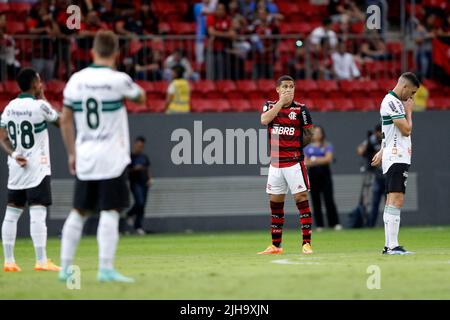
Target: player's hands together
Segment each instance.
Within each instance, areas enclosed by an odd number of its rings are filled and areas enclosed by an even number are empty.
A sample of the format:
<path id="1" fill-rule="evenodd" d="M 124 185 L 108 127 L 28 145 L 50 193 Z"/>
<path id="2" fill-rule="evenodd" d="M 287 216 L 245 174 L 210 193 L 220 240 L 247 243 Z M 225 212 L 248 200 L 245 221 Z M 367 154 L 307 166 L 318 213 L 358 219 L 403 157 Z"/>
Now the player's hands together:
<path id="1" fill-rule="evenodd" d="M 13 152 L 11 155 L 11 157 L 13 157 L 19 165 L 21 167 L 25 167 L 27 163 L 27 162 L 26 158 L 21 155 L 16 153 L 17 152 Z"/>
<path id="2" fill-rule="evenodd" d="M 71 175 L 75 175 L 76 173 L 76 160 L 75 155 L 70 155 L 68 156 L 68 160 L 69 170 Z"/>
<path id="3" fill-rule="evenodd" d="M 405 113 L 411 113 L 413 109 L 414 105 L 414 100 L 411 98 L 410 98 L 404 102 Z"/>
<path id="4" fill-rule="evenodd" d="M 372 159 L 371 165 L 374 167 L 379 167 L 381 163 L 382 159 L 382 152 L 380 151 L 376 153 Z"/>

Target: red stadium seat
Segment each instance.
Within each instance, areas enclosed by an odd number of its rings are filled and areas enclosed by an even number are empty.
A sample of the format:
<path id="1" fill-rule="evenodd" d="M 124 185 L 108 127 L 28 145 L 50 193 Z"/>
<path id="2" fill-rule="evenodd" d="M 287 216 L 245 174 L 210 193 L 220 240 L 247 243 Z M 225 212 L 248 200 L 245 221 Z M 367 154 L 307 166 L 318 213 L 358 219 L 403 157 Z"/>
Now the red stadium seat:
<path id="1" fill-rule="evenodd" d="M 256 81 L 257 86 L 259 90 L 265 97 L 271 95 L 275 89 L 275 82 L 274 80 L 264 79 L 260 79 Z"/>
<path id="2" fill-rule="evenodd" d="M 157 91 L 163 93 L 164 95 L 166 94 L 169 83 L 166 81 L 156 81 L 152 83 L 155 91 Z"/>
<path id="3" fill-rule="evenodd" d="M 5 108 L 8 104 L 10 100 L 2 99 L 0 99 L 0 113 L 2 113 Z"/>
<path id="4" fill-rule="evenodd" d="M 377 111 L 378 109 L 377 105 L 375 102 L 375 100 L 368 98 L 355 98 L 353 99 L 353 103 L 354 105 L 356 110 L 363 111 Z"/>
<path id="5" fill-rule="evenodd" d="M 326 111 L 330 111 L 334 110 L 334 106 L 333 102 L 329 99 L 314 99 L 314 104 L 316 108 L 317 111 L 322 111 L 320 112 Z"/>
<path id="6" fill-rule="evenodd" d="M 20 93 L 20 89 L 15 81 L 9 80 L 4 82 L 3 81 L 3 85 L 4 93 L 8 95 L 9 99 L 13 99 L 14 98 Z"/>
<path id="7" fill-rule="evenodd" d="M 252 92 L 258 92 L 259 90 L 256 84 L 257 83 L 252 80 L 238 80 L 237 82 L 236 80 L 236 85 L 239 90 L 243 92 L 244 95 L 246 95 Z"/>
<path id="8" fill-rule="evenodd" d="M 2 14 L 7 12 L 11 9 L 10 8 L 9 4 L 4 2 L 0 2 L 0 13 L 2 13 Z"/>
<path id="9" fill-rule="evenodd" d="M 366 93 L 364 88 L 363 87 L 364 83 L 362 81 L 358 80 L 341 80 L 339 83 L 340 88 L 344 95 L 347 97 L 357 98 L 358 97 L 362 98 L 366 96 Z"/>
<path id="10" fill-rule="evenodd" d="M 388 91 L 393 89 L 397 83 L 397 79 L 381 79 L 379 80 L 378 81 L 378 85 L 379 89 L 383 90 L 383 91 L 386 95 Z"/>
<path id="11" fill-rule="evenodd" d="M 230 99 L 229 102 L 232 111 L 243 112 L 248 112 L 255 111 L 250 102 L 251 101 L 249 101 L 245 99 Z"/>
<path id="12" fill-rule="evenodd" d="M 263 111 L 264 104 L 267 102 L 267 99 L 259 98 L 254 98 L 256 99 L 251 99 L 250 102 L 252 110 L 262 113 Z"/>
<path id="13" fill-rule="evenodd" d="M 219 80 L 215 82 L 216 88 L 218 90 L 224 93 L 227 93 L 231 91 L 236 91 L 237 89 L 237 87 L 234 81 L 232 80 Z"/>
<path id="14" fill-rule="evenodd" d="M 171 24 L 171 31 L 172 29 L 175 34 L 187 34 L 187 35 L 196 33 L 196 25 L 195 23 L 183 22 L 174 22 L 172 23 Z"/>
<path id="15" fill-rule="evenodd" d="M 66 84 L 64 81 L 58 80 L 49 80 L 45 85 L 45 93 L 48 94 L 51 99 L 60 100 L 62 100 L 62 95 Z"/>
<path id="16" fill-rule="evenodd" d="M 147 112 L 148 110 L 146 106 L 147 105 L 138 104 L 134 102 L 127 100 L 125 102 L 126 107 L 128 112 L 133 113 Z"/>
<path id="17" fill-rule="evenodd" d="M 298 13 L 301 11 L 300 5 L 294 2 L 280 2 L 278 5 L 279 12 L 283 14 L 283 15 L 287 14 Z"/>
<path id="18" fill-rule="evenodd" d="M 435 91 L 440 90 L 440 84 L 432 80 L 425 79 L 423 82 L 423 84 L 429 91 L 430 92 L 437 92 Z"/>
<path id="19" fill-rule="evenodd" d="M 137 84 L 147 93 L 149 92 L 153 92 L 155 89 L 152 82 L 143 80 L 137 80 L 136 83 Z"/>
<path id="20" fill-rule="evenodd" d="M 339 89 L 338 84 L 336 80 L 317 80 L 318 87 L 321 94 L 321 99 L 324 95 L 324 93 L 327 97 L 334 98 L 344 98 L 345 94 Z"/>
<path id="21" fill-rule="evenodd" d="M 62 109 L 63 104 L 61 100 L 49 100 L 50 105 L 56 110 L 61 113 Z"/>
<path id="22" fill-rule="evenodd" d="M 153 100 L 147 100 L 147 110 L 150 112 L 158 113 L 162 113 L 165 112 L 165 105 L 166 101 L 163 99 L 157 99 Z"/>
<path id="23" fill-rule="evenodd" d="M 385 45 L 387 46 L 387 51 L 392 54 L 392 55 L 395 59 L 399 59 L 401 55 L 403 47 L 403 44 L 400 42 L 389 42 Z"/>
<path id="24" fill-rule="evenodd" d="M 313 98 L 318 98 L 323 97 L 323 92 L 320 91 L 317 82 L 314 80 L 297 80 L 295 83 L 296 87 L 296 91 L 300 93 L 302 97 Z"/>
<path id="25" fill-rule="evenodd" d="M 317 108 L 316 108 L 314 103 L 312 99 L 305 99 L 299 98 L 301 99 L 296 99 L 298 102 L 304 104 L 309 111 L 317 111 Z"/>
<path id="26" fill-rule="evenodd" d="M 6 25 L 6 27 L 7 33 L 12 34 L 22 34 L 26 32 L 26 26 L 24 22 L 16 21 L 8 21 Z"/>
<path id="27" fill-rule="evenodd" d="M 334 109 L 338 111 L 350 111 L 355 109 L 355 107 L 352 100 L 347 98 L 336 98 L 331 101 L 333 101 Z"/>
<path id="28" fill-rule="evenodd" d="M 432 98 L 428 99 L 427 108 L 429 110 L 443 110 L 450 109 L 450 98 L 447 98 L 443 97 L 441 98 Z"/>
<path id="29" fill-rule="evenodd" d="M 28 14 L 31 8 L 31 4 L 24 2 L 10 2 L 9 5 L 10 10 L 14 12 L 16 13 L 14 14 Z"/>
<path id="30" fill-rule="evenodd" d="M 230 103 L 225 99 L 212 99 L 211 102 L 213 105 L 216 112 L 228 112 L 232 110 Z"/>

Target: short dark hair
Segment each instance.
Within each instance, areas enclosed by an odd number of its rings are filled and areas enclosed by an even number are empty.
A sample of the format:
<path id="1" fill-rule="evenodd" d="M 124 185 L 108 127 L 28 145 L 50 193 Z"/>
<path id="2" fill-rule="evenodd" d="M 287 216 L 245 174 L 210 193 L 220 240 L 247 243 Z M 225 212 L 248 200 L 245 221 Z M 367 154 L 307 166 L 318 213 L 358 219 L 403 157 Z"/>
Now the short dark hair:
<path id="1" fill-rule="evenodd" d="M 100 57 L 104 58 L 108 58 L 112 56 L 116 52 L 119 50 L 119 44 L 118 39 L 115 33 L 109 30 L 103 30 L 97 32 L 94 39 L 93 45 L 93 49 Z"/>
<path id="2" fill-rule="evenodd" d="M 280 77 L 276 82 L 276 87 L 279 87 L 283 81 L 290 81 L 294 82 L 294 80 L 291 76 L 287 75 L 284 75 Z"/>
<path id="3" fill-rule="evenodd" d="M 327 17 L 323 19 L 322 22 L 323 25 L 328 26 L 332 24 L 332 22 L 331 18 Z"/>
<path id="4" fill-rule="evenodd" d="M 420 87 L 420 82 L 416 75 L 414 73 L 410 72 L 406 72 L 401 75 L 401 78 L 407 79 L 409 81 L 415 86 L 418 88 Z"/>
<path id="5" fill-rule="evenodd" d="M 140 142 L 145 143 L 146 141 L 145 137 L 143 136 L 139 136 L 135 138 L 135 142 Z"/>
<path id="6" fill-rule="evenodd" d="M 32 68 L 23 68 L 18 74 L 16 80 L 21 91 L 24 92 L 30 90 L 32 86 L 33 81 L 37 79 L 38 75 L 38 73 Z"/>
<path id="7" fill-rule="evenodd" d="M 181 78 L 182 78 L 185 71 L 185 69 L 182 65 L 178 64 L 174 66 L 173 65 L 172 69 L 175 73 L 175 77 L 176 79 Z"/>

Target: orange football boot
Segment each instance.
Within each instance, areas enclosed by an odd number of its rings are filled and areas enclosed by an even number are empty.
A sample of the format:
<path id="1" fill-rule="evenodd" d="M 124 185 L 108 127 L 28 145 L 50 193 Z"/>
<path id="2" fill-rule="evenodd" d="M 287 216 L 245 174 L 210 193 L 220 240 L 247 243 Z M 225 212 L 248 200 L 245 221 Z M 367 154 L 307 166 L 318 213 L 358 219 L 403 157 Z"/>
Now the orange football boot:
<path id="1" fill-rule="evenodd" d="M 61 269 L 62 268 L 56 265 L 49 259 L 47 259 L 47 263 L 45 264 L 36 263 L 34 269 L 34 270 L 39 271 L 60 271 Z"/>
<path id="2" fill-rule="evenodd" d="M 260 254 L 279 254 L 283 253 L 283 248 L 279 247 L 277 247 L 274 245 L 269 245 L 264 251 L 260 252 L 257 253 Z"/>
<path id="3" fill-rule="evenodd" d="M 20 272 L 21 270 L 21 268 L 14 262 L 6 262 L 5 261 L 3 270 L 6 272 Z"/>

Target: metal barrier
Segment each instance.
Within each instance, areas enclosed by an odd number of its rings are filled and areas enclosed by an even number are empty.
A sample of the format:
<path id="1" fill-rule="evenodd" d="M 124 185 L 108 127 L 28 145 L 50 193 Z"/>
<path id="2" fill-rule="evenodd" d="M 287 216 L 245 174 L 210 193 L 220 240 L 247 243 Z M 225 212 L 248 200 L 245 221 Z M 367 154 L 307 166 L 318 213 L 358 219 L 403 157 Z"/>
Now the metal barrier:
<path id="1" fill-rule="evenodd" d="M 303 34 L 291 34 L 287 35 L 263 36 L 252 35 L 240 36 L 235 39 L 226 41 L 211 37 L 205 41 L 197 41 L 195 35 L 176 36 L 172 35 L 154 36 L 144 36 L 133 38 L 120 37 L 121 54 L 118 60 L 118 69 L 130 74 L 134 79 L 155 81 L 171 79 L 170 65 L 165 64 L 166 58 L 176 50 L 181 48 L 183 57 L 188 61 L 191 68 L 186 75 L 190 80 L 207 79 L 213 80 L 226 79 L 248 79 L 273 78 L 282 74 L 290 74 L 299 79 L 331 79 L 335 78 L 331 70 L 330 55 L 336 49 L 323 42 L 320 50 Z M 72 73 L 85 67 L 91 63 L 90 49 L 93 41 L 93 37 L 79 36 L 60 38 L 52 38 L 45 36 L 23 35 L 14 35 L 14 46 L 17 51 L 16 58 L 22 67 L 31 65 L 37 69 L 45 80 L 55 79 L 66 80 Z M 405 37 L 391 38 L 386 43 L 388 54 L 371 57 L 358 58 L 357 62 L 363 77 L 378 78 L 397 77 L 399 73 L 411 69 L 414 63 L 412 51 L 407 49 Z M 369 34 L 347 34 L 343 40 L 349 48 L 358 52 L 362 44 L 381 40 L 377 32 Z M 1 72 L 2 80 L 13 79 L 13 73 L 2 64 Z"/>

